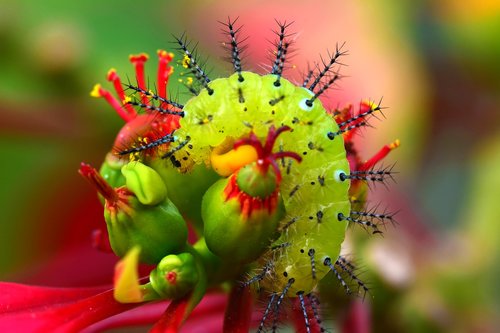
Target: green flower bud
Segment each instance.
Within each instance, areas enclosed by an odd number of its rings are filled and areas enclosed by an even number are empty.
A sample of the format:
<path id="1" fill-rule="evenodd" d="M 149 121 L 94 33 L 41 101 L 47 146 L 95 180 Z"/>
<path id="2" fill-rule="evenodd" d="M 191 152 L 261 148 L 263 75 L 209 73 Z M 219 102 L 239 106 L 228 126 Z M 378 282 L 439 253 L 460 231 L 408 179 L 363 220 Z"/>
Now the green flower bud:
<path id="1" fill-rule="evenodd" d="M 206 193 L 202 202 L 202 214 L 204 222 L 204 233 L 207 245 L 212 252 L 225 260 L 241 263 L 251 262 L 259 257 L 276 237 L 279 221 L 283 218 L 285 211 L 281 196 L 277 190 L 265 198 L 253 197 L 242 191 L 237 185 L 236 176 L 233 175 L 227 179 L 218 180 Z"/>
<path id="2" fill-rule="evenodd" d="M 182 251 L 186 244 L 188 231 L 185 221 L 173 203 L 168 199 L 166 187 L 157 173 L 152 169 L 138 162 L 131 162 L 122 168 L 127 185 L 116 189 L 110 186 L 96 170 L 89 166 L 83 164 L 79 172 L 91 182 L 105 199 L 105 210 L 104 214 L 108 230 L 110 243 L 113 250 L 118 256 L 122 257 L 131 249 L 136 246 L 141 247 L 140 262 L 152 264 L 158 263 L 165 255 Z"/>
<path id="3" fill-rule="evenodd" d="M 199 275 L 194 256 L 189 253 L 183 253 L 176 255 L 168 255 L 162 259 L 155 269 L 150 274 L 150 282 L 153 288 L 162 298 L 173 299 L 178 299 L 194 289 L 194 286 L 199 282 Z"/>

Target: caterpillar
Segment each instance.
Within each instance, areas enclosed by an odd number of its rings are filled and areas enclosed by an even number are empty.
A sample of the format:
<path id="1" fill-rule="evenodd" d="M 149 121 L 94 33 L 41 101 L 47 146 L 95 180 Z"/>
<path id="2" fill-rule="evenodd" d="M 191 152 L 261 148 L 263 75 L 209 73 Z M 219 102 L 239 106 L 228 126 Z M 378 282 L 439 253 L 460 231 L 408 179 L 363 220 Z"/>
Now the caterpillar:
<path id="1" fill-rule="evenodd" d="M 272 318 L 272 327 L 276 329 L 280 308 L 285 298 L 297 298 L 307 332 L 311 331 L 310 307 L 319 326 L 321 322 L 317 308 L 318 301 L 314 293 L 319 282 L 328 274 L 333 274 L 349 294 L 351 290 L 343 275 L 347 276 L 366 292 L 368 287 L 354 274 L 354 266 L 340 254 L 348 225 L 357 224 L 375 233 L 380 233 L 378 225 L 393 219 L 393 214 L 363 210 L 366 194 L 366 182 L 383 182 L 393 174 L 389 169 L 374 169 L 376 163 L 399 145 L 399 140 L 384 147 L 368 161 L 362 162 L 351 141 L 352 135 L 365 125 L 375 112 L 381 112 L 380 103 L 362 102 L 356 114 L 351 106 L 333 111 L 326 110 L 319 98 L 342 78 L 339 73 L 340 59 L 347 53 L 338 45 L 334 53 L 307 73 L 302 83 L 296 84 L 286 79 L 284 75 L 293 40 L 289 30 L 290 24 L 278 22 L 274 54 L 269 73 L 262 75 L 243 69 L 242 50 L 246 48 L 239 43 L 240 28 L 235 27 L 235 20 L 224 23 L 228 40 L 226 44 L 235 73 L 225 78 L 210 79 L 184 35 L 175 40 L 183 56 L 182 64 L 189 74 L 188 90 L 194 95 L 184 105 L 167 98 L 164 85 L 155 93 L 145 86 L 142 72 L 138 73 L 137 84 L 125 84 L 132 94 L 128 96 L 116 89 L 124 104 L 116 107 L 126 117 L 134 112 L 130 107 L 145 109 L 148 121 L 165 124 L 164 128 L 150 125 L 152 136 L 141 133 L 122 135 L 118 155 L 153 165 L 164 178 L 175 178 L 181 188 L 170 198 L 184 215 L 181 199 L 177 204 L 174 196 L 182 197 L 188 186 L 190 174 L 199 173 L 208 180 L 203 188 L 204 195 L 190 200 L 190 206 L 200 206 L 199 233 L 209 250 L 228 266 L 235 265 L 251 275 L 241 284 L 244 288 L 256 283 L 271 295 L 259 326 L 261 332 Z M 101 89 L 94 94 L 105 97 Z"/>

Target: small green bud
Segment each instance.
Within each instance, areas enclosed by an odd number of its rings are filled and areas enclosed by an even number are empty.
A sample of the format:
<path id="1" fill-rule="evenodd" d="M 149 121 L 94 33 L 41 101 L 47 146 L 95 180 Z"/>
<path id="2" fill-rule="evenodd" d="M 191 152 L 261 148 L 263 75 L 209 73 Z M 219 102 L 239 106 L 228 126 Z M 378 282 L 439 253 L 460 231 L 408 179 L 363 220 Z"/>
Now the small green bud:
<path id="1" fill-rule="evenodd" d="M 195 259 L 191 253 L 182 253 L 177 255 L 168 255 L 162 259 L 155 269 L 150 274 L 150 281 L 153 288 L 161 297 L 171 299 L 178 299 L 194 289 L 194 286 L 199 282 L 199 275 Z"/>
<path id="2" fill-rule="evenodd" d="M 182 251 L 186 244 L 188 231 L 185 221 L 173 203 L 168 199 L 166 187 L 157 173 L 152 169 L 138 162 L 133 162 L 123 167 L 127 186 L 116 188 L 111 187 L 97 171 L 88 165 L 83 164 L 79 172 L 94 185 L 98 191 L 105 199 L 105 209 L 104 214 L 108 230 L 110 243 L 113 250 L 118 256 L 122 257 L 131 249 L 136 246 L 141 247 L 140 262 L 152 264 L 156 264 L 166 255 Z"/>
<path id="3" fill-rule="evenodd" d="M 122 167 L 122 173 L 126 180 L 126 187 L 133 192 L 139 201 L 144 205 L 148 205 L 152 206 L 160 203 L 166 199 L 167 195 L 167 189 L 158 173 L 153 169 L 139 162 L 130 162 Z"/>

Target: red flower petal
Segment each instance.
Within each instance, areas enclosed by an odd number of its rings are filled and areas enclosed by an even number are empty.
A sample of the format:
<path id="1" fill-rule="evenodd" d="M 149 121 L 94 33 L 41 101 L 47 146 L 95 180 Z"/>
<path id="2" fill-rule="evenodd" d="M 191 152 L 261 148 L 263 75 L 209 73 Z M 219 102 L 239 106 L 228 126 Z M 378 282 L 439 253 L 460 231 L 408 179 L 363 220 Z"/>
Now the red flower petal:
<path id="1" fill-rule="evenodd" d="M 49 288 L 28 286 L 11 283 L 0 283 L 0 331 L 5 332 L 15 331 L 20 332 L 71 332 L 78 331 L 92 324 L 136 306 L 138 304 L 120 304 L 113 299 L 113 290 L 102 288 Z"/>

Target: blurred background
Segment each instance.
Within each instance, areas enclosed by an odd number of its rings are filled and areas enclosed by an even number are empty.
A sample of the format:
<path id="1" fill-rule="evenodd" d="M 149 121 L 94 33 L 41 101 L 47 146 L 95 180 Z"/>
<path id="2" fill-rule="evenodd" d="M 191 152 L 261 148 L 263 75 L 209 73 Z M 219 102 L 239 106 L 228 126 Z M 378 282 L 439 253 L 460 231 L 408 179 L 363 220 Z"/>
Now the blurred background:
<path id="1" fill-rule="evenodd" d="M 245 64 L 246 69 L 262 72 L 273 39 L 274 19 L 294 21 L 292 28 L 297 34 L 296 51 L 285 77 L 299 80 L 307 65 L 345 41 L 349 53 L 341 72 L 347 77 L 322 101 L 330 109 L 367 98 L 378 101 L 382 96 L 386 119 L 374 122 L 359 138 L 363 156 L 368 157 L 384 144 L 400 138 L 402 146 L 387 158 L 387 163 L 397 162 L 397 182 L 387 190 L 382 186 L 375 189 L 370 200 L 398 213 L 396 228 L 389 227 L 382 238 L 362 233 L 352 235 L 352 251 L 364 270 L 363 278 L 373 288 L 365 304 L 371 305 L 373 332 L 492 332 L 499 328 L 500 272 L 500 210 L 497 206 L 500 195 L 500 2 L 496 0 L 462 1 L 458 0 L 410 1 L 381 0 L 376 2 L 356 1 L 227 1 L 139 1 L 121 0 L 69 2 L 57 1 L 0 0 L 0 280 L 54 286 L 82 286 L 111 283 L 114 256 L 96 252 L 91 246 L 91 231 L 103 223 L 102 211 L 93 190 L 77 173 L 81 160 L 99 166 L 123 122 L 103 100 L 91 98 L 89 93 L 95 82 L 112 89 L 104 76 L 112 66 L 123 77 L 134 75 L 127 55 L 142 52 L 150 53 L 147 70 L 152 79 L 156 73 L 156 49 L 173 50 L 172 35 L 186 32 L 198 45 L 200 53 L 207 58 L 212 78 L 227 74 L 232 67 L 223 58 L 221 25 L 216 22 L 238 17 L 244 27 L 243 36 L 249 36 Z M 190 98 L 178 81 L 179 66 L 168 88 L 181 102 Z"/>

